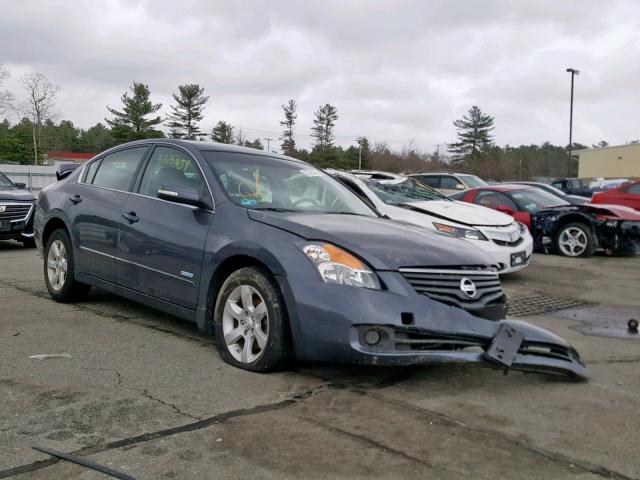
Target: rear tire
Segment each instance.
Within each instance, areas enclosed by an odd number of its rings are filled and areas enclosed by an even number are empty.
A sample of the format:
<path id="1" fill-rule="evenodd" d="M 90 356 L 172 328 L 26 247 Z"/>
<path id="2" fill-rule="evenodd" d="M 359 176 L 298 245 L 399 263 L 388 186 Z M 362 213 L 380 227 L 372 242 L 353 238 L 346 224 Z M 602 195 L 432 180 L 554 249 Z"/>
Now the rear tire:
<path id="1" fill-rule="evenodd" d="M 565 225 L 559 229 L 555 237 L 555 247 L 557 252 L 561 255 L 569 257 L 582 258 L 591 257 L 595 251 L 595 244 L 591 230 L 588 225 L 578 222 L 574 222 Z"/>
<path id="2" fill-rule="evenodd" d="M 248 267 L 237 270 L 229 276 L 220 289 L 216 301 L 213 316 L 214 329 L 217 348 L 221 357 L 225 362 L 242 369 L 255 372 L 267 372 L 287 368 L 292 358 L 292 347 L 288 316 L 280 290 L 272 275 L 263 268 L 255 267 Z"/>
<path id="3" fill-rule="evenodd" d="M 86 297 L 91 287 L 91 286 L 75 280 L 73 252 L 71 241 L 67 232 L 65 229 L 57 229 L 51 235 L 48 240 L 44 250 L 44 278 L 50 296 L 56 301 L 64 303 L 80 300 Z"/>

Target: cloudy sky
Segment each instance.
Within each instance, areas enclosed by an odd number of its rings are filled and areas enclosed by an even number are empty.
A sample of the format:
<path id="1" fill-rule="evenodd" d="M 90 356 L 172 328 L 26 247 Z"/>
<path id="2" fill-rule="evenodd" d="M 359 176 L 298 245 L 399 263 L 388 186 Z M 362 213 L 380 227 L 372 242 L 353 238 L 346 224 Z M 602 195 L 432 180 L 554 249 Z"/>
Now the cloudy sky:
<path id="1" fill-rule="evenodd" d="M 640 137 L 640 18 L 637 1 L 586 0 L 440 1 L 432 0 L 354 1 L 340 0 L 306 1 L 221 1 L 205 0 L 19 1 L 3 2 L 0 23 L 0 61 L 13 75 L 7 86 L 20 98 L 19 77 L 28 71 L 42 72 L 63 88 L 56 103 L 61 115 L 85 129 L 107 116 L 106 105 L 120 107 L 119 98 L 134 80 L 149 84 L 154 102 L 162 102 L 166 114 L 175 87 L 182 83 L 201 83 L 210 97 L 202 127 L 210 128 L 221 118 L 244 130 L 248 137 L 278 137 L 281 106 L 289 97 L 299 101 L 297 139 L 300 146 L 310 145 L 309 129 L 316 106 L 329 102 L 337 106 L 336 142 L 347 146 L 359 134 L 400 148 L 413 138 L 424 151 L 456 139 L 452 122 L 474 104 L 495 117 L 495 139 L 498 144 L 566 143 L 568 135 L 569 90 L 570 80 L 566 67 L 577 67 L 574 141 L 590 144 L 604 139 L 616 145 Z"/>

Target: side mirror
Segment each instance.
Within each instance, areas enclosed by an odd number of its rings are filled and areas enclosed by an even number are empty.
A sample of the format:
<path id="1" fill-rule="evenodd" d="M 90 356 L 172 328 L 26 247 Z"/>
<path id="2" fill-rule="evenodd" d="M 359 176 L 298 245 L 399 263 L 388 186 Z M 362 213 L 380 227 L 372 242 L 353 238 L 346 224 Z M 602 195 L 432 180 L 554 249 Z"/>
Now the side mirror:
<path id="1" fill-rule="evenodd" d="M 22 182 L 14 182 L 15 187 L 18 189 L 24 189 L 26 188 L 26 184 Z"/>
<path id="2" fill-rule="evenodd" d="M 463 184 L 459 183 L 455 186 L 456 190 L 465 190 L 465 186 Z"/>
<path id="3" fill-rule="evenodd" d="M 497 210 L 501 212 L 509 215 L 513 215 L 515 213 L 513 209 L 508 206 L 504 205 L 498 205 L 496 209 Z"/>
<path id="4" fill-rule="evenodd" d="M 183 204 L 201 208 L 213 208 L 202 194 L 198 189 L 192 187 L 184 186 L 164 185 L 158 190 L 157 194 L 158 198 L 175 203 Z"/>
<path id="5" fill-rule="evenodd" d="M 75 164 L 71 163 L 73 164 L 62 164 L 57 168 L 56 173 L 56 177 L 58 181 L 62 180 L 68 176 L 75 170 L 81 166 L 81 164 Z"/>

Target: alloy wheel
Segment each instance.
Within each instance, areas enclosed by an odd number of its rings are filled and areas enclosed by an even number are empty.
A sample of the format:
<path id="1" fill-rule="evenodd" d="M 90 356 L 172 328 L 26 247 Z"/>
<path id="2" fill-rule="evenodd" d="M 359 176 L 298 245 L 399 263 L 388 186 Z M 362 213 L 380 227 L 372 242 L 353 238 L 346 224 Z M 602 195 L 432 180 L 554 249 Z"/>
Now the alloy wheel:
<path id="1" fill-rule="evenodd" d="M 581 229 L 577 227 L 569 227 L 561 232 L 558 243 L 560 249 L 565 256 L 576 257 L 582 255 L 585 251 L 587 249 L 588 241 L 586 233 Z"/>
<path id="2" fill-rule="evenodd" d="M 263 353 L 266 347 L 268 335 L 269 321 L 267 307 L 264 299 L 258 290 L 249 285 L 240 285 L 233 290 L 227 299 L 223 313 L 222 324 L 225 343 L 229 351 L 236 360 L 245 364 L 255 362 Z"/>
<path id="3" fill-rule="evenodd" d="M 55 240 L 50 246 L 47 257 L 47 273 L 50 286 L 54 292 L 59 292 L 64 286 L 67 276 L 67 269 L 68 265 L 67 252 L 63 242 L 59 240 Z"/>

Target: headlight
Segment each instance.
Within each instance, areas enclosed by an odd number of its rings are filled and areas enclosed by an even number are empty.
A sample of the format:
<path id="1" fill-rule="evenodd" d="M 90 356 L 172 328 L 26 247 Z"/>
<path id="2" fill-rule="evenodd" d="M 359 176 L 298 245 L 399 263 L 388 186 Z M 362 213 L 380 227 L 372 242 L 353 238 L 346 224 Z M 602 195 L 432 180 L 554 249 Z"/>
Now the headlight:
<path id="1" fill-rule="evenodd" d="M 523 223 L 518 222 L 519 229 L 521 236 L 524 236 L 526 234 L 527 228 Z"/>
<path id="2" fill-rule="evenodd" d="M 480 231 L 473 229 L 467 229 L 439 223 L 434 222 L 433 224 L 437 231 L 450 235 L 457 237 L 462 238 L 473 240 L 488 240 Z"/>
<path id="3" fill-rule="evenodd" d="M 325 243 L 319 244 L 309 244 L 303 247 L 304 252 L 317 268 L 324 282 L 332 284 L 345 285 L 379 290 L 381 288 L 377 276 L 360 260 L 354 256 L 340 248 L 330 244 Z"/>

